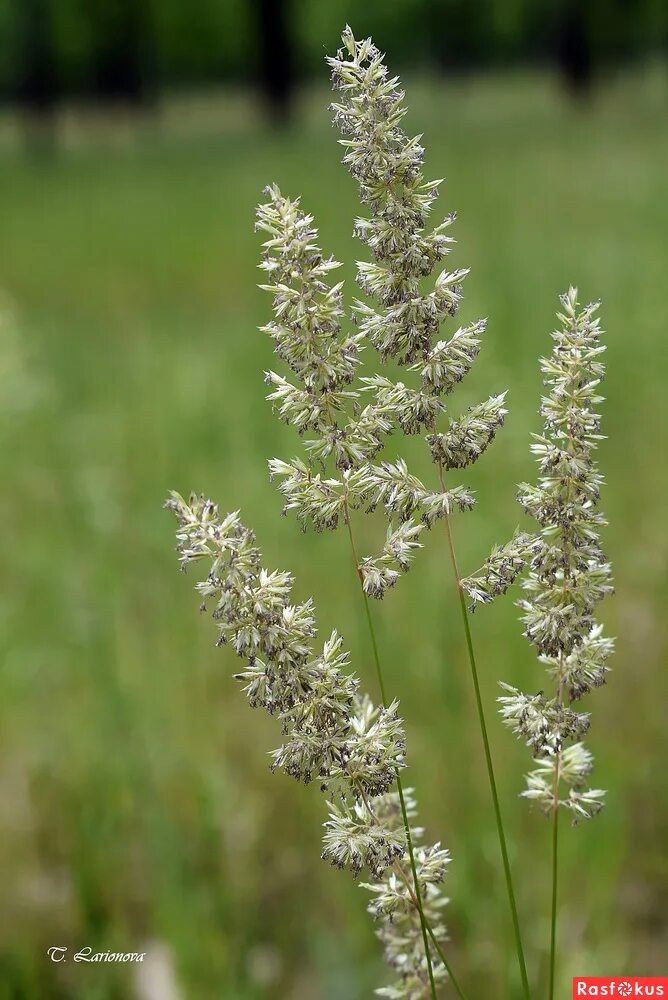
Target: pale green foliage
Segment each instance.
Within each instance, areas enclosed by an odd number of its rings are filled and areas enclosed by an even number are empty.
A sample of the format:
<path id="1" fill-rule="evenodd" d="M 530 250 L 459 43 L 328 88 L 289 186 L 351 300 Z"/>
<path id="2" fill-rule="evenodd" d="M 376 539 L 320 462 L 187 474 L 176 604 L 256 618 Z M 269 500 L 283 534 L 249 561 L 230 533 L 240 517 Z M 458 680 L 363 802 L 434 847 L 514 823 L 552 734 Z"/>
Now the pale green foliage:
<path id="1" fill-rule="evenodd" d="M 52 388 L 47 375 L 36 366 L 28 338 L 23 334 L 15 306 L 9 296 L 0 287 L 0 440 L 10 439 L 24 418 L 28 416 L 49 400 Z"/>

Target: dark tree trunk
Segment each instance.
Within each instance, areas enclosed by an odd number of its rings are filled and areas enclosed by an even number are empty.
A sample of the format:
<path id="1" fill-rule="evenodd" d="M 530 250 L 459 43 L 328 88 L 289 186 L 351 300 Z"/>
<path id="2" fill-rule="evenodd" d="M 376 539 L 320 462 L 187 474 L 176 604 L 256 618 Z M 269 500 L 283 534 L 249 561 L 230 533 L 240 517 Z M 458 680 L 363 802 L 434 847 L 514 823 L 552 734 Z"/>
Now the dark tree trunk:
<path id="1" fill-rule="evenodd" d="M 290 0 L 253 0 L 257 32 L 257 61 L 258 83 L 268 112 L 275 121 L 281 122 L 289 117 L 294 89 L 293 35 L 290 29 Z"/>
<path id="2" fill-rule="evenodd" d="M 566 0 L 561 16 L 557 32 L 557 62 L 563 80 L 570 92 L 577 97 L 584 96 L 590 91 L 593 77 L 593 61 L 586 15 L 586 5 L 580 0 Z"/>
<path id="3" fill-rule="evenodd" d="M 490 0 L 428 0 L 427 14 L 429 23 L 429 45 L 434 62 L 438 70 L 446 74 L 469 70 L 487 62 L 490 52 L 489 30 L 490 18 Z"/>
<path id="4" fill-rule="evenodd" d="M 93 37 L 90 88 L 93 95 L 102 100 L 137 106 L 149 103 L 155 95 L 155 66 L 151 9 L 146 0 L 89 0 L 89 15 L 91 19 Z"/>
<path id="5" fill-rule="evenodd" d="M 55 115 L 58 86 L 50 0 L 14 0 L 13 19 L 15 46 L 14 54 L 13 97 L 24 112 L 26 135 L 29 145 L 37 151 L 51 150 L 55 140 Z"/>

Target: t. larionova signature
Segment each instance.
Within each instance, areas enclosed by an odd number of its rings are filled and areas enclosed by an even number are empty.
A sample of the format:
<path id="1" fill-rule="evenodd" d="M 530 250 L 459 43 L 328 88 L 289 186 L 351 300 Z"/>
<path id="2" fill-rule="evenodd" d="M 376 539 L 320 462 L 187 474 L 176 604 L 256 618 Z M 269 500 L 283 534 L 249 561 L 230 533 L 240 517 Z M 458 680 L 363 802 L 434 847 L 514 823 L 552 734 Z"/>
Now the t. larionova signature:
<path id="1" fill-rule="evenodd" d="M 102 951 L 95 953 L 91 947 L 84 947 L 73 954 L 72 958 L 76 962 L 98 963 L 102 962 L 135 963 L 144 961 L 146 953 L 129 953 Z M 52 962 L 58 963 L 67 961 L 68 947 L 60 946 L 52 946 L 47 949 L 47 954 Z"/>

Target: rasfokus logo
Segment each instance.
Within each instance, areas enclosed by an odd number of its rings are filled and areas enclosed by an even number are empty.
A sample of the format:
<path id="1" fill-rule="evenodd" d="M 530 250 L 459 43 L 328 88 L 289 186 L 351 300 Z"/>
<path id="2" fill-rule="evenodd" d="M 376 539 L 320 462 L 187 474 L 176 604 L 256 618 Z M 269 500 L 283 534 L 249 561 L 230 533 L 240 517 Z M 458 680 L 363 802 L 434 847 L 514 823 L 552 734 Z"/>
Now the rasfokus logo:
<path id="1" fill-rule="evenodd" d="M 574 977 L 573 982 L 572 998 L 595 998 L 664 997 L 668 1000 L 668 977 Z"/>

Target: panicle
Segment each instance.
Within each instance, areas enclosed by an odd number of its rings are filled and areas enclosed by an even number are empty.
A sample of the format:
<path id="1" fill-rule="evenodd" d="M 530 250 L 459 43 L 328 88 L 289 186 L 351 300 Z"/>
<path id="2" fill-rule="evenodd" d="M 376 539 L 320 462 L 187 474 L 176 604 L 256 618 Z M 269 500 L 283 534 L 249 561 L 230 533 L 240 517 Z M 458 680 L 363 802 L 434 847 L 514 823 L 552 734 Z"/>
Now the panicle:
<path id="1" fill-rule="evenodd" d="M 318 231 L 313 225 L 313 217 L 300 209 L 300 199 L 291 200 L 283 196 L 277 186 L 271 185 L 264 190 L 268 200 L 258 207 L 256 228 L 268 234 L 260 267 L 265 271 L 268 281 L 260 287 L 272 293 L 275 319 L 262 329 L 272 337 L 276 352 L 304 385 L 305 390 L 316 395 L 327 395 L 352 382 L 358 361 L 360 336 L 341 337 L 341 319 L 344 313 L 341 283 L 332 284 L 329 279 L 330 273 L 342 265 L 331 257 L 325 258 L 317 243 Z"/>
<path id="2" fill-rule="evenodd" d="M 410 473 L 404 459 L 398 459 L 395 463 L 385 462 L 370 468 L 365 478 L 366 490 L 365 497 L 372 507 L 382 503 L 389 515 L 397 517 L 400 523 L 407 521 L 415 515 L 419 516 L 427 527 L 431 527 L 435 520 L 457 509 L 464 511 L 472 508 L 474 501 L 473 495 L 463 487 L 455 487 L 444 492 L 432 492 L 415 476 Z"/>
<path id="3" fill-rule="evenodd" d="M 423 359 L 410 367 L 411 371 L 419 372 L 423 389 L 430 395 L 439 396 L 447 395 L 460 383 L 470 370 L 480 351 L 481 338 L 486 328 L 486 320 L 480 320 L 459 328 L 448 341 L 438 341 Z"/>
<path id="4" fill-rule="evenodd" d="M 603 791 L 587 789 L 585 780 L 592 769 L 592 757 L 580 741 L 589 725 L 589 714 L 578 713 L 564 703 L 566 697 L 572 702 L 604 683 L 614 642 L 604 636 L 594 617 L 596 606 L 613 589 L 610 566 L 602 551 L 598 530 L 606 523 L 597 506 L 603 481 L 596 462 L 596 449 L 601 439 L 599 405 L 603 400 L 599 388 L 604 375 L 598 302 L 580 308 L 573 286 L 561 297 L 560 326 L 553 334 L 553 353 L 540 361 L 547 393 L 540 404 L 545 428 L 531 448 L 539 467 L 538 485 L 521 484 L 518 496 L 519 504 L 538 521 L 539 529 L 530 547 L 529 573 L 523 583 L 525 595 L 519 603 L 525 632 L 553 681 L 555 696 L 527 695 L 502 684 L 507 694 L 499 698 L 502 718 L 535 752 L 537 768 L 528 775 L 525 796 L 538 802 L 547 811 L 562 805 L 572 811 L 575 819 L 590 817 L 602 808 Z M 560 798 L 559 787 L 566 785 L 569 795 Z"/>
<path id="5" fill-rule="evenodd" d="M 558 657 L 541 656 L 541 660 L 549 669 L 553 677 L 561 676 L 564 686 L 568 689 L 570 701 L 576 701 L 593 689 L 604 684 L 609 668 L 606 663 L 614 650 L 614 640 L 602 635 L 603 625 L 595 625 L 578 646 L 560 662 Z"/>
<path id="6" fill-rule="evenodd" d="M 215 504 L 193 493 L 188 500 L 173 492 L 164 505 L 176 515 L 179 559 L 184 570 L 193 562 L 204 562 L 207 575 L 195 586 L 202 600 L 201 610 L 209 610 L 219 629 L 219 644 L 229 644 L 245 664 L 237 674 L 252 707 L 261 707 L 280 720 L 285 742 L 271 754 L 271 767 L 306 783 L 316 779 L 329 797 L 329 816 L 324 825 L 323 859 L 358 876 L 366 869 L 372 881 L 366 885 L 374 895 L 369 909 L 377 921 L 389 962 L 399 975 L 398 991 L 387 996 L 426 998 L 429 994 L 429 981 L 422 943 L 420 916 L 415 899 L 403 820 L 395 785 L 399 769 L 405 767 L 405 735 L 397 701 L 385 707 L 375 705 L 360 690 L 359 681 L 349 673 L 349 656 L 337 631 L 317 650 L 315 609 L 311 599 L 297 604 L 292 597 L 293 578 L 289 573 L 264 569 L 254 534 L 243 524 L 237 511 L 221 517 Z M 429 847 L 420 844 L 415 859 L 425 912 L 433 916 L 433 930 L 438 940 L 446 940 L 446 931 L 438 914 L 445 902 L 440 889 L 449 857 L 439 844 Z M 386 543 L 397 562 L 408 560 L 415 533 L 407 529 Z M 407 796 L 410 817 L 415 816 L 415 802 Z M 434 971 L 440 980 L 446 971 L 436 962 Z M 424 832 L 415 826 L 411 831 L 418 841 Z"/>
<path id="7" fill-rule="evenodd" d="M 452 420 L 447 432 L 428 435 L 426 439 L 431 451 L 433 461 L 445 470 L 464 468 L 474 463 L 486 449 L 503 423 L 507 412 L 504 404 L 506 393 L 502 393 L 472 407 L 457 420 Z"/>
<path id="8" fill-rule="evenodd" d="M 273 766 L 303 781 L 340 779 L 348 783 L 353 798 L 383 794 L 393 785 L 396 768 L 404 766 L 405 742 L 397 704 L 358 716 L 362 710 L 358 680 L 347 672 L 349 657 L 337 632 L 332 633 L 320 652 L 314 649 L 316 630 L 313 602 L 295 604 L 291 598 L 293 579 L 289 573 L 264 570 L 254 536 L 234 513 L 220 519 L 215 504 L 194 495 L 187 501 L 173 493 L 166 504 L 177 516 L 179 551 L 183 565 L 202 559 L 211 560 L 207 577 L 196 586 L 203 600 L 202 609 L 210 608 L 219 630 L 219 644 L 230 644 L 247 665 L 237 675 L 253 708 L 259 706 L 278 716 L 287 740 L 273 755 Z"/>
<path id="9" fill-rule="evenodd" d="M 401 523 L 396 527 L 388 526 L 386 541 L 382 554 L 378 558 L 365 557 L 360 564 L 359 569 L 364 591 L 371 596 L 378 598 L 382 597 L 387 589 L 395 585 L 401 573 L 407 572 L 416 551 L 422 544 L 417 540 L 425 527 L 425 523 L 417 523 L 410 519 Z"/>
<path id="10" fill-rule="evenodd" d="M 593 767 L 593 757 L 582 743 L 575 743 L 565 749 L 558 760 L 552 756 L 535 760 L 536 768 L 527 775 L 527 788 L 521 795 L 530 801 L 534 801 L 545 814 L 549 815 L 555 807 L 554 789 L 555 783 L 555 768 L 559 766 L 559 787 L 565 784 L 567 791 L 566 796 L 558 795 L 556 806 L 571 811 L 574 825 L 581 819 L 590 819 L 602 810 L 606 791 L 587 787 L 587 779 Z"/>
<path id="11" fill-rule="evenodd" d="M 266 372 L 270 398 L 280 418 L 306 436 L 304 458 L 270 460 L 270 475 L 279 477 L 285 512 L 294 511 L 302 528 L 335 529 L 356 509 L 371 511 L 382 502 L 388 521 L 387 542 L 379 556 L 364 556 L 357 567 L 367 594 L 380 599 L 395 584 L 419 546 L 418 531 L 455 510 L 470 510 L 475 497 L 466 487 L 430 488 L 408 470 L 404 460 L 377 461 L 392 432 L 424 434 L 432 460 L 439 468 L 439 483 L 444 471 L 468 467 L 482 455 L 505 418 L 505 394 L 493 396 L 456 419 L 447 419 L 445 398 L 468 373 L 478 354 L 487 321 L 479 320 L 459 327 L 448 339 L 439 339 L 442 323 L 457 313 L 467 270 L 440 266 L 455 241 L 448 233 L 454 213 L 429 230 L 426 225 L 441 182 L 424 180 L 422 169 L 424 153 L 419 137 L 409 137 L 400 127 L 406 111 L 398 78 L 389 75 L 384 59 L 371 40 L 357 41 L 347 26 L 338 56 L 328 59 L 337 100 L 332 107 L 345 151 L 343 161 L 355 179 L 370 217 L 355 220 L 354 232 L 374 259 L 357 263 L 357 282 L 369 300 L 353 302 L 354 332 L 344 332 L 343 283 L 332 283 L 331 273 L 341 265 L 321 251 L 312 216 L 304 212 L 298 199 L 285 198 L 274 184 L 266 189 L 267 201 L 259 206 L 257 227 L 267 233 L 261 266 L 269 278 L 263 287 L 273 295 L 274 319 L 262 329 L 272 337 L 277 355 L 292 373 Z M 370 342 L 385 360 L 407 368 L 405 381 L 384 374 L 357 377 L 362 351 Z"/>
<path id="12" fill-rule="evenodd" d="M 370 301 L 356 300 L 352 310 L 357 332 L 345 333 L 342 283 L 331 284 L 330 273 L 341 265 L 321 251 L 313 217 L 273 186 L 266 188 L 267 201 L 259 206 L 257 227 L 267 233 L 261 266 L 271 282 L 262 286 L 273 295 L 274 319 L 262 329 L 272 337 L 277 354 L 293 375 L 268 371 L 269 397 L 280 418 L 307 437 L 304 458 L 270 460 L 270 475 L 279 477 L 285 512 L 294 511 L 303 529 L 334 530 L 358 508 L 371 512 L 382 503 L 388 521 L 386 545 L 378 556 L 363 556 L 357 568 L 366 593 L 381 599 L 409 567 L 421 530 L 455 510 L 470 510 L 475 503 L 472 492 L 463 486 L 430 488 L 409 471 L 404 460 L 377 461 L 392 432 L 424 435 L 441 483 L 444 472 L 472 465 L 484 452 L 505 418 L 505 392 L 469 409 L 458 419 L 447 419 L 445 398 L 469 371 L 478 354 L 486 323 L 483 319 L 459 327 L 448 339 L 439 339 L 442 323 L 457 313 L 467 270 L 439 267 L 455 241 L 447 232 L 455 218 L 453 213 L 429 231 L 427 221 L 441 181 L 424 181 L 422 170 L 424 152 L 419 137 L 409 138 L 400 127 L 406 111 L 398 79 L 389 75 L 383 57 L 370 39 L 357 41 L 347 26 L 337 56 L 328 60 L 338 101 L 331 105 L 345 151 L 343 161 L 357 181 L 369 218 L 357 218 L 353 231 L 374 258 L 357 264 L 357 282 Z M 362 350 L 370 342 L 384 359 L 406 367 L 406 381 L 380 374 L 356 377 Z"/>
<path id="13" fill-rule="evenodd" d="M 508 590 L 521 573 L 537 543 L 534 537 L 524 532 L 517 531 L 512 539 L 504 545 L 494 547 L 490 555 L 477 573 L 462 580 L 462 587 L 472 602 L 468 609 L 473 612 L 478 604 L 487 604 Z"/>
<path id="14" fill-rule="evenodd" d="M 427 181 L 423 175 L 424 150 L 419 136 L 409 137 L 401 127 L 406 111 L 399 79 L 389 75 L 384 58 L 369 38 L 359 42 L 347 27 L 337 56 L 328 60 L 337 97 L 332 106 L 334 122 L 342 135 L 343 161 L 358 184 L 361 201 L 369 216 L 355 220 L 354 233 L 374 259 L 357 263 L 357 281 L 367 299 L 354 302 L 353 313 L 365 341 L 370 341 L 383 359 L 406 368 L 406 380 L 396 380 L 384 374 L 361 380 L 393 428 L 409 435 L 423 433 L 441 482 L 444 473 L 474 464 L 492 440 L 505 417 L 505 393 L 493 396 L 456 419 L 447 418 L 445 398 L 468 373 L 479 352 L 486 321 L 482 319 L 459 327 L 448 339 L 440 339 L 441 326 L 457 313 L 468 268 L 447 269 L 442 263 L 455 242 L 448 232 L 455 218 L 452 213 L 431 229 L 427 224 L 442 181 Z M 371 455 L 366 479 L 371 506 L 383 501 L 391 526 L 414 516 L 428 526 L 455 509 L 468 510 L 475 504 L 472 493 L 464 487 L 430 489 L 408 470 L 403 459 L 375 464 Z M 370 568 L 368 592 L 379 597 L 396 581 L 395 569 L 382 558 L 366 560 Z M 438 427 L 441 419 L 448 423 L 444 431 Z"/>
<path id="15" fill-rule="evenodd" d="M 356 220 L 354 233 L 370 251 L 375 261 L 358 263 L 358 282 L 363 291 L 380 304 L 377 310 L 359 301 L 356 306 L 360 328 L 384 357 L 406 364 L 428 356 L 443 320 L 455 314 L 461 297 L 461 284 L 468 271 L 440 269 L 431 291 L 422 293 L 420 280 L 429 277 L 450 250 L 453 240 L 445 233 L 454 220 L 452 214 L 428 233 L 424 230 L 441 181 L 425 181 L 422 170 L 424 154 L 420 136 L 408 137 L 401 126 L 406 110 L 399 79 L 389 75 L 382 56 L 370 40 L 357 42 L 348 27 L 343 36 L 343 47 L 335 58 L 330 58 L 333 86 L 341 98 L 332 105 L 334 122 L 342 134 L 343 161 L 358 184 L 362 203 L 369 207 L 370 217 Z"/>
<path id="16" fill-rule="evenodd" d="M 548 755 L 561 752 L 567 739 L 580 739 L 589 727 L 589 714 L 576 712 L 566 707 L 556 698 L 548 698 L 542 692 L 535 695 L 528 695 L 509 685 L 501 682 L 501 686 L 508 694 L 497 699 L 501 705 L 500 713 L 503 720 L 517 735 L 525 739 L 527 745 L 537 755 Z"/>

